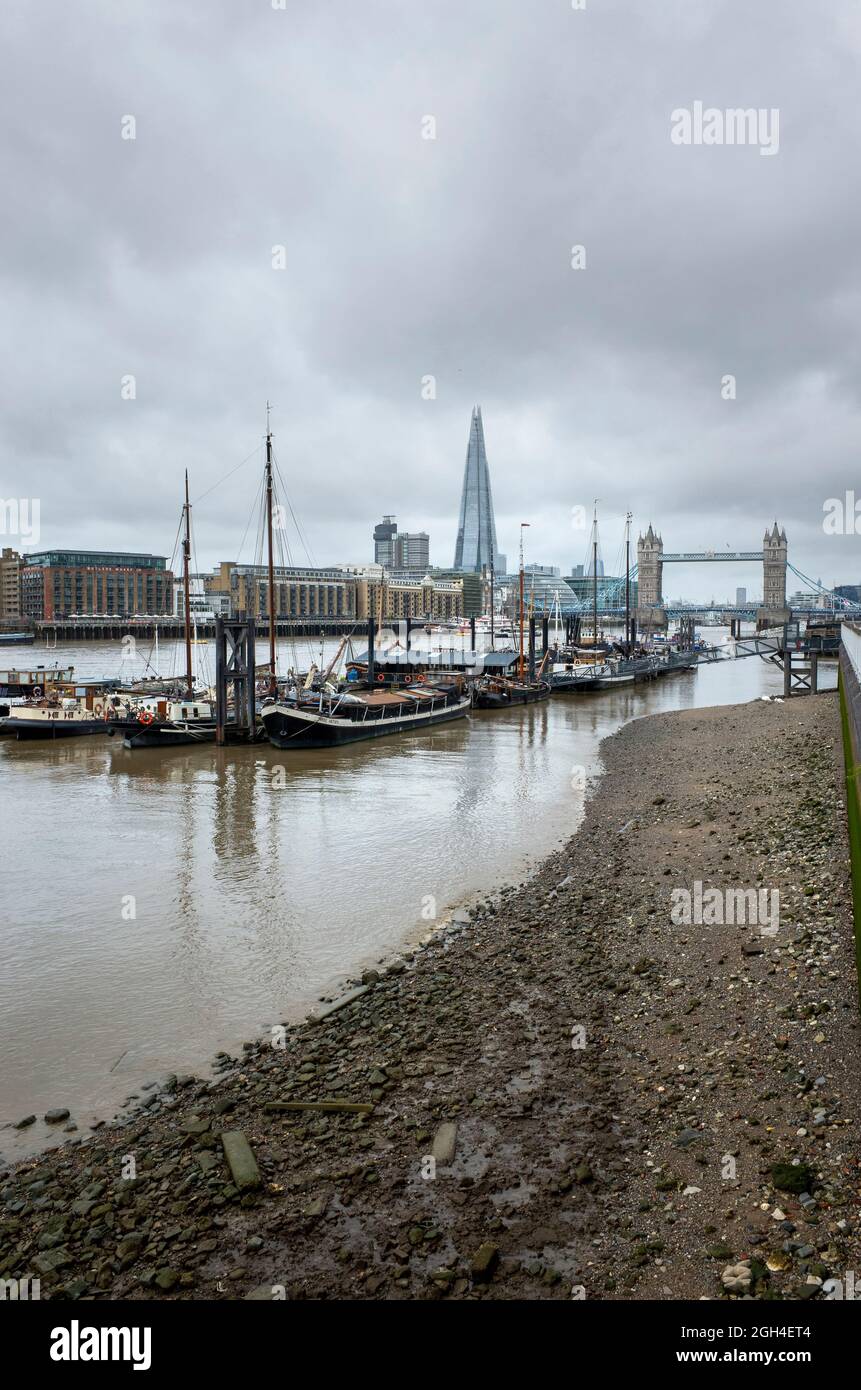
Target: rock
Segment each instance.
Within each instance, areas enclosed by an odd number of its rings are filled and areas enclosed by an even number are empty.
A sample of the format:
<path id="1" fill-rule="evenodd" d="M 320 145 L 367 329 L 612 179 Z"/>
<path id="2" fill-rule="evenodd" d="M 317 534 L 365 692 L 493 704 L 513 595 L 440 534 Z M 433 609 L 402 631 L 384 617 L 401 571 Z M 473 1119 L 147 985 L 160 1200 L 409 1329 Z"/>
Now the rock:
<path id="1" fill-rule="evenodd" d="M 210 1119 L 193 1115 L 181 1122 L 179 1127 L 182 1132 L 193 1136 L 198 1136 L 207 1132 L 210 1127 Z"/>
<path id="2" fill-rule="evenodd" d="M 721 1280 L 724 1287 L 730 1293 L 744 1294 L 749 1291 L 752 1280 L 752 1273 L 748 1264 L 740 1263 L 733 1266 L 729 1266 L 722 1271 Z"/>
<path id="3" fill-rule="evenodd" d="M 14 1128 L 17 1130 L 22 1130 L 28 1127 L 34 1123 L 36 1119 L 35 1113 L 23 1118 L 14 1124 Z"/>
<path id="4" fill-rule="evenodd" d="M 809 1165 L 800 1163 L 796 1164 L 785 1162 L 773 1164 L 771 1171 L 771 1181 L 775 1188 L 795 1194 L 809 1193 L 815 1181 L 813 1172 Z"/>
<path id="5" fill-rule="evenodd" d="M 180 1279 L 180 1273 L 170 1268 L 163 1268 L 156 1273 L 154 1281 L 159 1288 L 167 1292 L 173 1289 Z"/>
<path id="6" fill-rule="evenodd" d="M 32 1258 L 31 1262 L 34 1269 L 40 1274 L 46 1276 L 53 1275 L 58 1270 L 71 1263 L 71 1258 L 68 1251 L 63 1247 L 45 1252 Z"/>
<path id="7" fill-rule="evenodd" d="M 145 1233 L 141 1232 L 131 1232 L 122 1239 L 117 1247 L 117 1257 L 122 1260 L 134 1254 L 146 1243 L 147 1237 Z"/>
<path id="8" fill-rule="evenodd" d="M 702 1140 L 703 1136 L 700 1131 L 690 1128 L 686 1128 L 681 1131 L 675 1142 L 675 1146 L 681 1148 L 686 1148 L 692 1144 Z"/>
<path id="9" fill-rule="evenodd" d="M 62 1122 L 66 1120 L 70 1117 L 70 1113 L 69 1109 L 63 1108 L 56 1108 L 45 1113 L 44 1118 L 45 1122 L 53 1124 Z"/>
<path id="10" fill-rule="evenodd" d="M 260 1188 L 262 1180 L 256 1160 L 244 1134 L 239 1131 L 224 1131 L 221 1136 L 222 1147 L 236 1188 L 240 1192 Z"/>
<path id="11" fill-rule="evenodd" d="M 486 1282 L 491 1278 L 498 1262 L 499 1251 L 497 1246 L 489 1242 L 484 1242 L 479 1248 L 473 1257 L 471 1263 L 471 1274 L 474 1282 Z"/>

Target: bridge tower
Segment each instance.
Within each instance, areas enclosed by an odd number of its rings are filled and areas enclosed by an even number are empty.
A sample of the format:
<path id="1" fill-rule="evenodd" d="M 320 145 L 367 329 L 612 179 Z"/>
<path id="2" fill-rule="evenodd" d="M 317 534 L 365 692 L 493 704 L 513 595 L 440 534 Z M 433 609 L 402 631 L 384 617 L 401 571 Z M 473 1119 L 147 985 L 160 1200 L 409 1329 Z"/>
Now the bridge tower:
<path id="1" fill-rule="evenodd" d="M 663 542 L 661 537 L 655 533 L 650 522 L 645 538 L 639 535 L 637 545 L 638 616 L 640 628 L 666 626 L 666 616 L 663 610 L 662 583 L 663 567 Z"/>
<path id="2" fill-rule="evenodd" d="M 788 544 L 785 529 L 779 530 L 776 520 L 771 531 L 766 530 L 763 545 L 763 608 L 773 615 L 787 612 L 786 599 L 786 584 Z M 781 618 L 777 621 L 789 620 Z"/>
<path id="3" fill-rule="evenodd" d="M 637 544 L 638 584 L 639 604 L 644 607 L 662 606 L 662 596 L 663 544 L 661 537 L 656 535 L 650 522 L 646 537 L 639 536 Z"/>

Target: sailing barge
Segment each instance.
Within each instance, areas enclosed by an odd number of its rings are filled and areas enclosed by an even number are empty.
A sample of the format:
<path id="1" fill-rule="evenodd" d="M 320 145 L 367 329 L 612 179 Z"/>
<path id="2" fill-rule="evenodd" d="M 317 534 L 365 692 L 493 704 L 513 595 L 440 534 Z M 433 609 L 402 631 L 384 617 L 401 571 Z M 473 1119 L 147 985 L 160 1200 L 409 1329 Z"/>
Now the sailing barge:
<path id="1" fill-rule="evenodd" d="M 523 529 L 530 523 L 521 523 L 521 533 L 519 578 L 519 648 L 517 658 L 517 677 L 500 675 L 486 675 L 478 679 L 473 686 L 472 696 L 475 707 L 482 709 L 504 709 L 516 705 L 523 705 L 547 699 L 553 691 L 550 682 L 542 677 L 550 654 L 546 650 L 536 677 L 534 670 L 534 654 L 530 656 L 530 671 L 527 678 L 525 667 L 524 644 L 524 590 Z M 534 622 L 531 626 L 534 641 Z"/>
<path id="2" fill-rule="evenodd" d="M 305 700 L 300 695 L 295 702 L 277 699 L 263 703 L 261 718 L 270 742 L 280 748 L 298 749 L 338 747 L 353 742 L 411 732 L 466 717 L 472 701 L 460 680 L 445 683 L 414 686 L 410 688 L 348 692 L 323 692 Z"/>

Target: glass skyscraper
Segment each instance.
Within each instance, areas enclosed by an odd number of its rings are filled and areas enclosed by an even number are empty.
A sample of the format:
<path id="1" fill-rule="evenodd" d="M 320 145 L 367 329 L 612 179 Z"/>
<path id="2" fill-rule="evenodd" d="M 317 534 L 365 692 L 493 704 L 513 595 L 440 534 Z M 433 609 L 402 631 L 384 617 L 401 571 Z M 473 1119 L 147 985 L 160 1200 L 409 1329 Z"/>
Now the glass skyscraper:
<path id="1" fill-rule="evenodd" d="M 477 572 L 493 567 L 496 573 L 504 571 L 505 559 L 498 552 L 492 497 L 480 406 L 473 409 L 465 467 L 458 531 L 453 569 Z"/>

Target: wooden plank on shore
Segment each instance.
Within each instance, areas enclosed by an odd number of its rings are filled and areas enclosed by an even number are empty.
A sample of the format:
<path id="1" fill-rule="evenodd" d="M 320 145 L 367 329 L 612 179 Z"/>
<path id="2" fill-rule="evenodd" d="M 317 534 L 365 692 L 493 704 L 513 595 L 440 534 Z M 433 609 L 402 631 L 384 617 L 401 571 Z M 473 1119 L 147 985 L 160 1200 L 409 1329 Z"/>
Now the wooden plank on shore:
<path id="1" fill-rule="evenodd" d="M 286 1102 L 272 1101 L 264 1104 L 264 1111 L 272 1113 L 281 1113 L 307 1111 L 326 1113 L 372 1114 L 376 1108 L 373 1103 L 354 1103 L 334 1100 L 315 1102 Z"/>
<path id="2" fill-rule="evenodd" d="M 348 992 L 333 1002 L 328 1004 L 315 1013 L 309 1015 L 308 1022 L 314 1024 L 319 1023 L 332 1014 L 361 997 L 369 991 L 370 985 L 361 985 Z"/>

